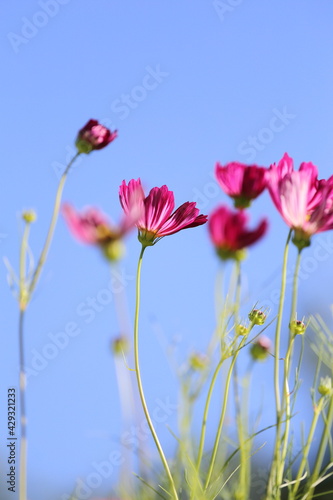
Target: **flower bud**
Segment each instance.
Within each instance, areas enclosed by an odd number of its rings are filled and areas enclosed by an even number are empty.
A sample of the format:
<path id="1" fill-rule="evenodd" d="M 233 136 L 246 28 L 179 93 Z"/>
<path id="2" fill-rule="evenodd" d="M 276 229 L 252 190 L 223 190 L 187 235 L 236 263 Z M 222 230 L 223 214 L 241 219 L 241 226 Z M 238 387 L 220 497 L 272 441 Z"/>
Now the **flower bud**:
<path id="1" fill-rule="evenodd" d="M 256 309 L 252 309 L 248 316 L 251 322 L 255 325 L 263 325 L 265 322 L 267 316 L 263 311 Z"/>
<path id="2" fill-rule="evenodd" d="M 289 327 L 291 333 L 295 335 L 302 335 L 305 333 L 306 327 L 307 327 L 303 321 L 298 320 L 294 320 L 290 322 Z"/>
<path id="3" fill-rule="evenodd" d="M 205 369 L 208 366 L 209 360 L 208 356 L 204 354 L 200 353 L 193 353 L 190 357 L 189 361 L 190 365 L 191 368 L 196 371 L 201 371 Z"/>
<path id="4" fill-rule="evenodd" d="M 36 212 L 33 210 L 27 210 L 22 213 L 22 218 L 25 222 L 29 224 L 30 223 L 34 222 L 36 220 L 37 216 Z"/>
<path id="5" fill-rule="evenodd" d="M 331 377 L 327 376 L 325 377 L 321 377 L 319 386 L 318 387 L 318 392 L 323 396 L 325 396 L 331 393 L 332 393 L 332 382 Z"/>
<path id="6" fill-rule="evenodd" d="M 271 347 L 271 343 L 269 339 L 267 337 L 263 336 L 254 342 L 251 348 L 251 355 L 254 361 L 264 361 L 267 357 L 269 355 L 269 351 Z"/>
<path id="7" fill-rule="evenodd" d="M 112 132 L 108 129 L 102 125 L 96 120 L 89 120 L 85 126 L 79 131 L 76 141 L 76 146 L 79 153 L 89 154 L 91 151 L 101 149 L 105 147 L 117 137 L 117 131 Z"/>
<path id="8" fill-rule="evenodd" d="M 109 261 L 114 262 L 119 260 L 124 256 L 125 250 L 125 246 L 121 239 L 116 239 L 114 240 L 102 245 L 103 254 Z"/>
<path id="9" fill-rule="evenodd" d="M 244 325 L 240 324 L 239 324 L 237 325 L 236 326 L 236 334 L 239 336 L 247 336 L 249 332 L 249 328 Z"/>
<path id="10" fill-rule="evenodd" d="M 116 338 L 112 340 L 111 346 L 112 350 L 115 355 L 121 355 L 128 352 L 130 347 L 129 341 L 127 337 L 125 335 L 121 335 Z"/>

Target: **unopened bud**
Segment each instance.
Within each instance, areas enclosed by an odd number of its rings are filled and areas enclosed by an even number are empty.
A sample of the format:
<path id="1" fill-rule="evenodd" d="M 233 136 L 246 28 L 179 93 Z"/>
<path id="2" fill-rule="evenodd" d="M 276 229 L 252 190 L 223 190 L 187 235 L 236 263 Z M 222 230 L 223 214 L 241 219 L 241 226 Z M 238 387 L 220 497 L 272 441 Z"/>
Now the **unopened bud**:
<path id="1" fill-rule="evenodd" d="M 252 309 L 248 316 L 251 322 L 255 325 L 263 325 L 265 322 L 267 316 L 263 311 L 256 309 Z"/>
<path id="2" fill-rule="evenodd" d="M 240 336 L 247 336 L 249 332 L 249 329 L 245 325 L 239 324 L 237 325 L 236 326 L 236 334 Z"/>
<path id="3" fill-rule="evenodd" d="M 303 335 L 306 329 L 306 326 L 304 322 L 299 320 L 294 320 L 290 322 L 289 327 L 291 333 L 295 335 Z"/>
<path id="4" fill-rule="evenodd" d="M 263 361 L 268 357 L 271 346 L 271 342 L 267 337 L 263 336 L 254 342 L 251 348 L 251 355 L 254 360 L 259 361 Z"/>
<path id="5" fill-rule="evenodd" d="M 36 212 L 33 210 L 27 210 L 22 213 L 22 217 L 25 222 L 29 224 L 30 223 L 34 222 L 36 220 L 37 216 Z"/>
<path id="6" fill-rule="evenodd" d="M 194 353 L 190 356 L 189 363 L 190 361 L 190 366 L 193 370 L 198 371 L 204 370 L 207 366 L 209 362 L 209 358 L 205 354 L 199 353 Z"/>
<path id="7" fill-rule="evenodd" d="M 121 239 L 116 239 L 112 241 L 105 244 L 103 244 L 103 252 L 106 258 L 110 261 L 117 261 L 121 259 L 124 255 L 125 251 L 125 246 L 122 241 Z"/>
<path id="8" fill-rule="evenodd" d="M 128 352 L 130 347 L 130 346 L 128 338 L 124 335 L 120 335 L 112 341 L 111 345 L 113 353 L 116 355 L 120 355 Z"/>
<path id="9" fill-rule="evenodd" d="M 327 376 L 325 377 L 321 377 L 319 386 L 318 387 L 318 391 L 321 395 L 325 396 L 331 393 L 332 393 L 332 382 L 331 377 Z"/>

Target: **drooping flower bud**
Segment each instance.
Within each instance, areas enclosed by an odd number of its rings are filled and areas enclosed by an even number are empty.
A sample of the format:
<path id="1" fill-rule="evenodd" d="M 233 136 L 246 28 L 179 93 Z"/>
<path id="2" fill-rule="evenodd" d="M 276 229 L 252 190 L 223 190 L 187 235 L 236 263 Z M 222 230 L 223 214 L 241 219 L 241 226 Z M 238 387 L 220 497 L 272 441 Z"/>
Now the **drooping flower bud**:
<path id="1" fill-rule="evenodd" d="M 75 143 L 79 153 L 83 153 L 88 154 L 92 151 L 101 149 L 105 147 L 117 137 L 117 129 L 113 133 L 107 128 L 102 125 L 96 120 L 91 119 L 87 123 L 79 132 Z"/>

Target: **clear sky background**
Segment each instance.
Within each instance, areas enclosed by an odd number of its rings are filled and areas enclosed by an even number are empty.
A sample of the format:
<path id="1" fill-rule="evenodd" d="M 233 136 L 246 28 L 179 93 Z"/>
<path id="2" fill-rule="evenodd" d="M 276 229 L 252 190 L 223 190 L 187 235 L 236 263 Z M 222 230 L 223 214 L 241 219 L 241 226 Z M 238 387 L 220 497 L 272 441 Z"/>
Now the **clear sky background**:
<path id="1" fill-rule="evenodd" d="M 214 162 L 238 161 L 268 166 L 287 151 L 297 164 L 310 160 L 318 166 L 321 178 L 333 174 L 333 104 L 332 93 L 333 5 L 331 1 L 300 0 L 150 1 L 21 0 L 3 5 L 1 18 L 2 104 L 2 160 L 0 251 L 17 271 L 22 209 L 35 208 L 39 218 L 32 227 L 30 243 L 36 259 L 42 247 L 50 219 L 59 175 L 75 151 L 74 142 L 78 130 L 92 117 L 119 131 L 119 138 L 103 150 L 81 158 L 68 178 L 63 199 L 80 208 L 91 204 L 102 208 L 116 222 L 121 215 L 117 190 L 122 180 L 140 177 L 147 189 L 165 184 L 175 192 L 176 204 L 196 200 L 202 212 L 208 214 L 226 198 L 213 179 Z M 118 334 L 114 303 L 104 294 L 110 280 L 109 267 L 96 250 L 74 242 L 63 220 L 59 219 L 52 248 L 25 321 L 25 347 L 27 366 L 31 368 L 53 335 L 75 327 L 79 333 L 54 358 L 38 362 L 40 370 L 29 377 L 27 392 L 29 447 L 29 499 L 59 500 L 71 492 L 78 477 L 85 478 L 114 451 L 124 452 L 119 443 L 121 433 L 131 428 L 122 426 L 114 360 L 109 349 L 110 340 Z M 167 238 L 146 251 L 142 273 L 143 283 L 140 336 L 143 379 L 150 408 L 177 401 L 177 381 L 165 355 L 165 346 L 177 343 L 177 363 L 181 364 L 192 349 L 203 350 L 214 328 L 214 286 L 218 265 L 205 225 Z M 250 208 L 252 224 L 265 215 L 270 218 L 270 230 L 265 240 L 252 249 L 244 266 L 244 317 L 256 301 L 270 307 L 272 318 L 276 312 L 279 275 L 287 229 L 266 193 Z M 333 237 L 329 234 L 318 237 L 304 254 L 299 315 L 319 312 L 329 319 L 328 306 L 332 303 Z M 8 386 L 18 387 L 18 308 L 6 282 L 6 267 L 0 267 L 2 305 L 0 309 L 1 348 L 0 353 L 0 438 L 1 464 L 6 458 L 6 399 Z M 263 424 L 272 423 L 272 360 L 256 369 L 254 397 L 264 401 Z M 131 315 L 134 310 L 134 277 L 140 246 L 134 233 L 128 239 L 127 254 L 121 265 Z M 156 426 L 168 453 L 174 449 L 174 440 L 165 429 L 165 423 L 177 430 L 176 411 L 166 408 L 167 419 Z M 120 470 L 115 464 L 113 473 L 93 493 L 108 493 Z M 213 435 L 219 401 L 217 397 L 208 434 Z M 87 313 L 89 298 L 97 299 L 98 311 Z M 303 397 L 305 408 L 312 409 L 308 388 Z M 1 486 L 8 466 L 0 465 Z M 13 494 L 0 490 L 2 499 L 13 498 Z M 296 253 L 292 250 L 290 270 Z"/>

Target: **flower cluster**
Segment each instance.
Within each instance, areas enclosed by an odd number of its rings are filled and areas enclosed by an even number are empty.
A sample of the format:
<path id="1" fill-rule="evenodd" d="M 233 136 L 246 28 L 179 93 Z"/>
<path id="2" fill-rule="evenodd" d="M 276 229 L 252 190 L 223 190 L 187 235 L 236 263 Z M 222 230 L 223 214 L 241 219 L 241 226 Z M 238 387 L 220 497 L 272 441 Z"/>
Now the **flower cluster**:
<path id="1" fill-rule="evenodd" d="M 311 238 L 314 234 L 328 230 L 333 229 L 333 176 L 326 180 L 318 178 L 318 168 L 310 162 L 303 162 L 298 171 L 294 170 L 293 160 L 286 153 L 280 161 L 271 165 L 268 169 L 254 165 L 246 165 L 235 162 L 222 166 L 217 162 L 215 169 L 217 181 L 227 195 L 233 199 L 238 212 L 232 212 L 226 207 L 219 207 L 211 216 L 212 221 L 209 226 L 211 238 L 221 258 L 239 258 L 241 250 L 257 241 L 265 234 L 268 225 L 266 220 L 262 220 L 254 231 L 248 231 L 246 227 L 247 217 L 244 216 L 244 210 L 267 188 L 275 206 L 293 232 L 292 241 L 300 251 L 310 245 Z"/>
<path id="2" fill-rule="evenodd" d="M 245 248 L 253 244 L 263 237 L 266 232 L 268 227 L 268 223 L 266 219 L 262 219 L 254 230 L 249 230 L 247 226 L 248 216 L 244 210 L 250 206 L 252 201 L 260 195 L 267 186 L 268 169 L 254 165 L 246 165 L 241 163 L 233 162 L 223 166 L 217 163 L 215 169 L 216 178 L 219 184 L 226 194 L 234 200 L 236 211 L 230 209 L 224 205 L 219 206 L 210 216 L 209 225 L 210 236 L 219 257 L 223 260 L 233 259 L 240 260 L 245 256 Z"/>

